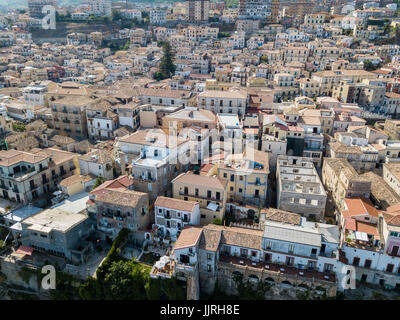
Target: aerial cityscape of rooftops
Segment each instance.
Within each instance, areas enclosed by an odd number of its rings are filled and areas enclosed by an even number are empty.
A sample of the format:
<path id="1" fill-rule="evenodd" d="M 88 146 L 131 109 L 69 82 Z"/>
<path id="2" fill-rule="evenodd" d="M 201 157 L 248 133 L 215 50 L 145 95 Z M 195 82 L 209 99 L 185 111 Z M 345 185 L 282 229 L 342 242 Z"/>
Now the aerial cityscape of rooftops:
<path id="1" fill-rule="evenodd" d="M 36 0 L 0 1 L 0 300 L 101 300 L 105 299 L 172 300 L 400 300 L 400 0 L 184 0 L 180 1 Z"/>

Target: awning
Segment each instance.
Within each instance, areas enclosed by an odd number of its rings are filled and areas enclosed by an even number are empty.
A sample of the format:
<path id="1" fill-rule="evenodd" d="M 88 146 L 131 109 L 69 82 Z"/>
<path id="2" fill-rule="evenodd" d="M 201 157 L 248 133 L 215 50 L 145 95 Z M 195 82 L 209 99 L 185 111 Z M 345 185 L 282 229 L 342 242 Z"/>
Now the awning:
<path id="1" fill-rule="evenodd" d="M 368 237 L 366 233 L 357 231 L 355 233 L 356 240 L 365 241 L 367 242 L 368 241 Z"/>
<path id="2" fill-rule="evenodd" d="M 210 202 L 207 207 L 207 209 L 214 211 L 216 211 L 218 208 L 219 207 L 218 204 L 212 203 Z"/>
<path id="3" fill-rule="evenodd" d="M 16 252 L 18 254 L 32 255 L 32 254 L 34 250 L 34 248 L 21 245 Z"/>

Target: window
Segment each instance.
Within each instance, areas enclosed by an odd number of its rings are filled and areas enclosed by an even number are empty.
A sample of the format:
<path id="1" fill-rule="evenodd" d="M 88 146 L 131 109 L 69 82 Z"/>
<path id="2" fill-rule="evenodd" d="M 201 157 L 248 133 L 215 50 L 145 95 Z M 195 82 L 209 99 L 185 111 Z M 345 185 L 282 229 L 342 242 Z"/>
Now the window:
<path id="1" fill-rule="evenodd" d="M 317 249 L 313 248 L 311 251 L 311 256 L 316 256 L 317 252 Z"/>
<path id="2" fill-rule="evenodd" d="M 294 262 L 294 258 L 292 257 L 286 257 L 286 265 L 289 266 L 293 266 Z"/>
<path id="3" fill-rule="evenodd" d="M 358 257 L 354 257 L 353 261 L 353 265 L 356 266 L 358 266 L 360 262 L 360 258 Z"/>
<path id="4" fill-rule="evenodd" d="M 211 272 L 212 270 L 211 264 L 210 266 L 208 263 L 207 268 L 207 272 Z"/>
<path id="5" fill-rule="evenodd" d="M 333 269 L 333 265 L 331 264 L 325 264 L 324 267 L 324 272 L 326 273 L 330 273 Z"/>
<path id="6" fill-rule="evenodd" d="M 212 257 L 211 253 L 207 253 L 207 260 L 212 260 Z"/>
<path id="7" fill-rule="evenodd" d="M 370 268 L 371 266 L 372 261 L 368 259 L 366 259 L 365 262 L 364 267 L 366 268 Z"/>
<path id="8" fill-rule="evenodd" d="M 289 244 L 288 248 L 288 252 L 291 253 L 295 252 L 294 251 L 294 244 Z"/>
<path id="9" fill-rule="evenodd" d="M 223 249 L 223 253 L 226 254 L 230 254 L 230 247 L 228 246 L 224 246 Z"/>
<path id="10" fill-rule="evenodd" d="M 266 245 L 266 249 L 270 249 L 268 250 L 272 249 L 272 241 L 267 241 Z"/>
<path id="11" fill-rule="evenodd" d="M 393 272 L 394 266 L 393 264 L 388 264 L 386 270 L 386 272 L 391 272 L 389 273 Z"/>

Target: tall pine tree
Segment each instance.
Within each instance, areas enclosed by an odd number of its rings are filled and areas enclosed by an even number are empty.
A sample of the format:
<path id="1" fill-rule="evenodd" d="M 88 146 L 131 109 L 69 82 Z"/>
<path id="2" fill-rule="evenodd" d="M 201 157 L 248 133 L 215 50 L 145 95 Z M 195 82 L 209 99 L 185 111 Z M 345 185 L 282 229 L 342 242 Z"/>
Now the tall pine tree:
<path id="1" fill-rule="evenodd" d="M 160 63 L 159 67 L 159 71 L 154 75 L 155 79 L 160 80 L 170 78 L 174 75 L 176 68 L 173 62 L 174 60 L 174 56 L 170 43 L 166 40 L 163 45 L 163 56 Z"/>

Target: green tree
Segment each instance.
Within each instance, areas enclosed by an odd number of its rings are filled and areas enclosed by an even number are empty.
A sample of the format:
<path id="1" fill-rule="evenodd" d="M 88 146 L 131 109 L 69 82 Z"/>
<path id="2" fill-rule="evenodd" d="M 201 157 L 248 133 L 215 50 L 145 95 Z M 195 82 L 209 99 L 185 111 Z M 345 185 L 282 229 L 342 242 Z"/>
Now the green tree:
<path id="1" fill-rule="evenodd" d="M 113 10 L 112 13 L 112 21 L 124 20 L 123 19 L 123 18 L 121 14 L 118 10 Z"/>
<path id="2" fill-rule="evenodd" d="M 215 218 L 212 223 L 213 224 L 218 225 L 222 225 L 222 223 L 221 219 L 217 218 Z"/>
<path id="3" fill-rule="evenodd" d="M 266 56 L 262 56 L 260 59 L 261 62 L 264 63 L 268 63 L 268 57 Z"/>
<path id="4" fill-rule="evenodd" d="M 173 62 L 174 60 L 174 56 L 170 43 L 166 40 L 163 44 L 163 56 L 160 63 L 159 68 L 159 73 L 155 73 L 155 79 L 157 80 L 161 80 L 165 79 L 170 78 L 174 75 L 176 68 L 176 67 Z"/>
<path id="5" fill-rule="evenodd" d="M 145 19 L 149 19 L 149 13 L 146 11 L 142 11 L 141 13 L 143 21 Z"/>
<path id="6" fill-rule="evenodd" d="M 121 299 L 124 300 L 128 299 L 132 299 L 134 295 L 134 284 L 132 275 L 133 271 L 132 269 L 132 265 L 128 262 L 121 260 L 122 261 L 113 262 L 109 270 L 104 279 L 105 298 L 111 300 L 117 300 Z"/>
<path id="7" fill-rule="evenodd" d="M 104 177 L 100 176 L 96 179 L 96 180 L 92 190 L 93 190 L 105 182 L 105 181 Z"/>
<path id="8" fill-rule="evenodd" d="M 96 279 L 92 277 L 90 277 L 80 286 L 79 291 L 79 297 L 84 300 L 103 300 L 104 298 L 101 282 Z"/>
<path id="9" fill-rule="evenodd" d="M 154 79 L 158 81 L 160 81 L 166 78 L 164 76 L 160 71 L 157 71 L 153 76 Z"/>
<path id="10" fill-rule="evenodd" d="M 220 32 L 218 33 L 218 37 L 219 39 L 223 38 L 230 37 L 230 34 L 226 32 Z"/>
<path id="11" fill-rule="evenodd" d="M 158 279 L 149 278 L 149 280 L 146 284 L 145 286 L 146 294 L 148 300 L 160 300 L 161 296 L 161 279 L 157 278 Z"/>
<path id="12" fill-rule="evenodd" d="M 13 130 L 18 132 L 22 132 L 26 131 L 26 129 L 24 125 L 24 124 L 17 122 L 13 124 Z"/>
<path id="13" fill-rule="evenodd" d="M 182 285 L 178 282 L 176 278 L 173 278 L 169 279 L 164 279 L 161 281 L 161 285 L 162 291 L 166 296 L 169 300 L 182 300 L 186 299 L 185 291 L 182 287 Z"/>
<path id="14" fill-rule="evenodd" d="M 364 70 L 369 71 L 375 70 L 376 68 L 374 64 L 369 60 L 365 60 L 363 63 Z"/>

